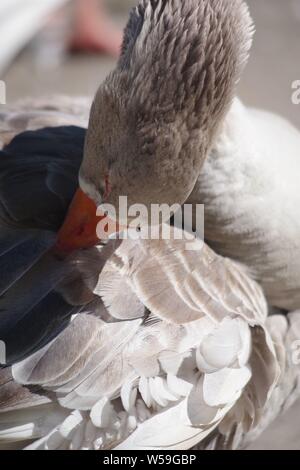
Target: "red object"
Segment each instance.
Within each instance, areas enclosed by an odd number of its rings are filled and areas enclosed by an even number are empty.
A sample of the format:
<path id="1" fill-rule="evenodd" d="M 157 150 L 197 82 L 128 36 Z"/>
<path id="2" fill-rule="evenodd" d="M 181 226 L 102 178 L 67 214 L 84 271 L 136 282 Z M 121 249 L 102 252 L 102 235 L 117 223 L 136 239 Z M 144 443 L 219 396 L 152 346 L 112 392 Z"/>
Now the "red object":
<path id="1" fill-rule="evenodd" d="M 65 221 L 58 234 L 58 237 L 55 249 L 58 253 L 69 253 L 75 250 L 83 248 L 88 248 L 96 245 L 100 243 L 100 240 L 97 236 L 97 224 L 107 216 L 104 214 L 97 216 L 97 208 L 95 203 L 80 189 L 78 189 L 72 202 Z"/>

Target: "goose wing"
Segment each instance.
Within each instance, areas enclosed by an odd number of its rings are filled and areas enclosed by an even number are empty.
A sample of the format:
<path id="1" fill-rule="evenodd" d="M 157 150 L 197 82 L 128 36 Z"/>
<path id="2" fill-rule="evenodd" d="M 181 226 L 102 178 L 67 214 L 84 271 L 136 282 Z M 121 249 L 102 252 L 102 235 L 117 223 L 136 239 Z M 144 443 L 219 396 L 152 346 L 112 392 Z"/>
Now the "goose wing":
<path id="1" fill-rule="evenodd" d="M 156 242 L 141 240 L 137 242 L 130 240 L 125 241 L 110 259 L 101 274 L 95 292 L 101 295 L 112 315 L 127 315 L 126 310 L 115 308 L 115 301 L 120 298 L 120 293 L 113 288 L 118 283 L 130 284 L 131 289 L 144 305 L 155 315 L 159 318 L 173 323 L 184 324 L 205 317 L 209 318 L 213 321 L 220 321 L 226 312 L 229 317 L 240 316 L 252 325 L 258 322 L 264 323 L 267 313 L 267 305 L 261 289 L 248 275 L 244 267 L 228 259 L 220 257 L 201 241 L 193 240 L 193 250 L 188 249 L 191 245 L 185 241 L 176 229 L 170 228 L 170 238 Z M 122 296 L 130 294 L 124 289 Z M 178 235 L 180 240 L 175 240 Z"/>
<path id="2" fill-rule="evenodd" d="M 66 212 L 78 184 L 77 177 L 81 162 L 85 135 L 85 128 L 73 126 L 49 127 L 34 131 L 18 132 L 47 124 L 53 126 L 59 121 L 71 124 L 81 119 L 79 114 L 71 116 L 72 109 L 65 103 L 65 113 L 59 111 L 51 102 L 44 101 L 31 106 L 27 103 L 15 109 L 8 110 L 0 119 L 0 133 L 4 142 L 9 142 L 0 153 L 0 339 L 6 344 L 6 363 L 10 364 L 22 359 L 53 339 L 68 323 L 71 316 L 79 311 L 79 307 L 69 304 L 59 291 L 60 284 L 73 274 L 74 266 L 56 259 L 50 251 L 56 240 L 56 232 L 64 220 Z M 76 112 L 83 112 L 79 105 Z M 11 136 L 16 135 L 11 141 L 7 135 Z"/>
<path id="3" fill-rule="evenodd" d="M 64 410 L 68 410 L 68 416 L 47 434 L 43 434 L 29 447 L 43 449 L 63 448 L 126 449 L 187 449 L 199 442 L 217 428 L 224 417 L 237 403 L 252 377 L 251 363 L 253 359 L 252 345 L 258 330 L 264 334 L 257 347 L 268 351 L 268 359 L 276 364 L 276 354 L 262 321 L 266 316 L 266 305 L 260 288 L 248 278 L 242 267 L 234 265 L 229 269 L 230 261 L 223 260 L 228 276 L 228 291 L 234 290 L 233 299 L 239 298 L 245 309 L 233 310 L 230 292 L 224 298 L 224 289 L 216 296 L 217 285 L 209 290 L 203 288 L 203 284 L 212 282 L 206 269 L 201 275 L 201 265 L 207 262 L 206 246 L 192 255 L 194 265 L 199 271 L 198 279 L 199 299 L 203 298 L 196 318 L 187 318 L 184 304 L 190 308 L 191 298 L 182 290 L 180 306 L 170 303 L 168 313 L 164 301 L 161 315 L 157 315 L 158 307 L 153 298 L 154 312 L 149 309 L 148 294 L 142 288 L 145 277 L 138 276 L 141 253 L 156 253 L 157 258 L 178 255 L 175 266 L 179 266 L 188 278 L 192 265 L 187 269 L 187 260 L 182 257 L 182 242 L 175 240 L 163 244 L 159 241 L 128 241 L 123 242 L 110 257 L 101 274 L 94 293 L 102 297 L 108 311 L 106 321 L 95 311 L 93 316 L 82 314 L 75 317 L 71 323 L 57 338 L 25 360 L 13 366 L 12 374 L 16 382 L 26 387 L 37 386 L 47 394 L 52 393 L 52 400 Z M 270 369 L 268 383 L 260 390 L 261 398 L 265 400 L 277 377 L 277 367 Z M 214 302 L 219 303 L 218 316 L 203 308 L 209 292 Z M 174 277 L 169 276 L 169 283 L 165 287 L 165 296 L 170 299 L 169 289 L 174 295 L 179 291 Z M 113 272 L 115 282 L 116 296 L 120 295 L 120 299 L 115 298 L 107 281 Z M 222 270 L 222 257 L 215 267 Z M 100 281 L 104 279 L 106 283 L 103 289 Z M 151 263 L 148 275 L 153 274 Z M 180 320 L 180 308 L 183 312 Z"/>

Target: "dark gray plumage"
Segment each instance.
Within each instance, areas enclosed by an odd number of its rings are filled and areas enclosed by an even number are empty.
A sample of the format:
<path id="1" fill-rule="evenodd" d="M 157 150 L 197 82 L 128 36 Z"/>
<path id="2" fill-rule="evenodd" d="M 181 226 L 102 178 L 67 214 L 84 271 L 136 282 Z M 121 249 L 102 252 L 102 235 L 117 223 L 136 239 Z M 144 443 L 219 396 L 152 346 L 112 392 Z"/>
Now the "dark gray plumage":
<path id="1" fill-rule="evenodd" d="M 66 302 L 59 291 L 61 284 L 74 274 L 75 266 L 71 263 L 58 260 L 50 251 L 56 240 L 56 232 L 62 223 L 69 205 L 77 186 L 77 177 L 82 155 L 85 130 L 75 127 L 46 128 L 39 131 L 19 134 L 0 154 L 0 339 L 6 343 L 7 363 L 10 364 L 26 357 L 53 339 L 68 323 L 71 316 L 81 309 Z"/>

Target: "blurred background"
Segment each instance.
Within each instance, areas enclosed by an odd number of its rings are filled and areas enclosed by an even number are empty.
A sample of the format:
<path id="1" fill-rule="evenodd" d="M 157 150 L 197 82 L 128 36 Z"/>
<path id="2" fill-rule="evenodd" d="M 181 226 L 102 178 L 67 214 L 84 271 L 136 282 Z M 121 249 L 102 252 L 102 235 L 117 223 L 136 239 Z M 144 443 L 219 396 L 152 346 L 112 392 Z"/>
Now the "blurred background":
<path id="1" fill-rule="evenodd" d="M 115 59 L 107 55 L 93 54 L 68 54 L 66 49 L 68 35 L 72 32 L 72 18 L 75 0 L 1 0 L 0 13 L 0 28 L 1 38 L 7 38 L 7 34 L 2 34 L 8 15 L 15 16 L 17 10 L 24 10 L 17 24 L 9 28 L 12 41 L 16 41 L 16 31 L 22 29 L 24 22 L 24 16 L 29 17 L 28 10 L 35 11 L 35 16 L 32 20 L 32 27 L 28 26 L 24 35 L 28 34 L 28 41 L 24 40 L 15 47 L 17 52 L 27 42 L 27 47 L 16 56 L 12 55 L 1 71 L 1 51 L 0 55 L 0 78 L 6 81 L 8 102 L 30 95 L 38 95 L 53 93 L 65 93 L 71 95 L 93 95 L 99 84 L 114 66 Z M 240 95 L 247 104 L 266 108 L 283 114 L 300 128 L 300 106 L 293 105 L 291 101 L 291 85 L 294 80 L 300 79 L 300 0 L 247 0 L 256 24 L 256 34 L 250 62 L 240 86 Z M 137 0 L 103 0 L 116 27 L 121 29 L 126 22 L 129 8 L 135 4 Z M 5 9 L 5 3 L 9 3 L 9 13 Z M 36 30 L 37 34 L 30 41 L 30 37 Z M 4 45 L 6 50 L 8 40 L 4 39 Z M 47 10 L 53 10 L 47 16 Z M 19 3 L 23 8 L 18 8 Z"/>
<path id="2" fill-rule="evenodd" d="M 70 40 L 74 34 L 80 11 L 76 13 L 76 0 L 1 0 L 0 9 L 0 36 L 2 40 L 2 51 L 0 51 L 0 79 L 6 81 L 7 91 L 7 103 L 30 96 L 37 96 L 53 94 L 83 95 L 93 96 L 98 86 L 114 66 L 116 59 L 112 51 L 91 53 L 87 48 L 76 53 L 70 53 Z M 264 108 L 280 113 L 290 120 L 300 129 L 300 105 L 293 104 L 291 99 L 293 82 L 300 79 L 300 0 L 247 0 L 256 25 L 256 33 L 250 61 L 239 88 L 239 96 L 249 105 Z M 300 403 L 298 403 L 250 448 L 254 449 L 300 449 Z M 116 37 L 126 23 L 129 8 L 136 4 L 137 0 L 102 0 L 107 10 L 108 34 L 113 30 Z"/>

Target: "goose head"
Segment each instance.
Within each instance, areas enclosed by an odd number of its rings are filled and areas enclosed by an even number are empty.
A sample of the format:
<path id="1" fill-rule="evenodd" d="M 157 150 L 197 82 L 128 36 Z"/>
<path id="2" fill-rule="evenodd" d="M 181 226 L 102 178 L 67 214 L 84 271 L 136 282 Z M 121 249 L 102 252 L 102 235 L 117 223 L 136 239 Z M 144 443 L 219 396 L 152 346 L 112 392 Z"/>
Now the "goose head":
<path id="1" fill-rule="evenodd" d="M 252 40 L 253 27 L 247 6 L 243 0 L 142 0 L 132 12 L 124 34 L 122 52 L 116 68 L 99 88 L 92 106 L 83 159 L 79 180 L 80 186 L 59 236 L 59 245 L 67 250 L 97 244 L 96 226 L 100 219 L 96 215 L 96 206 L 105 202 L 118 208 L 119 196 L 127 196 L 129 206 L 138 203 L 148 207 L 152 204 L 183 204 L 192 191 L 206 157 L 234 96 L 236 86 L 247 60 Z"/>

